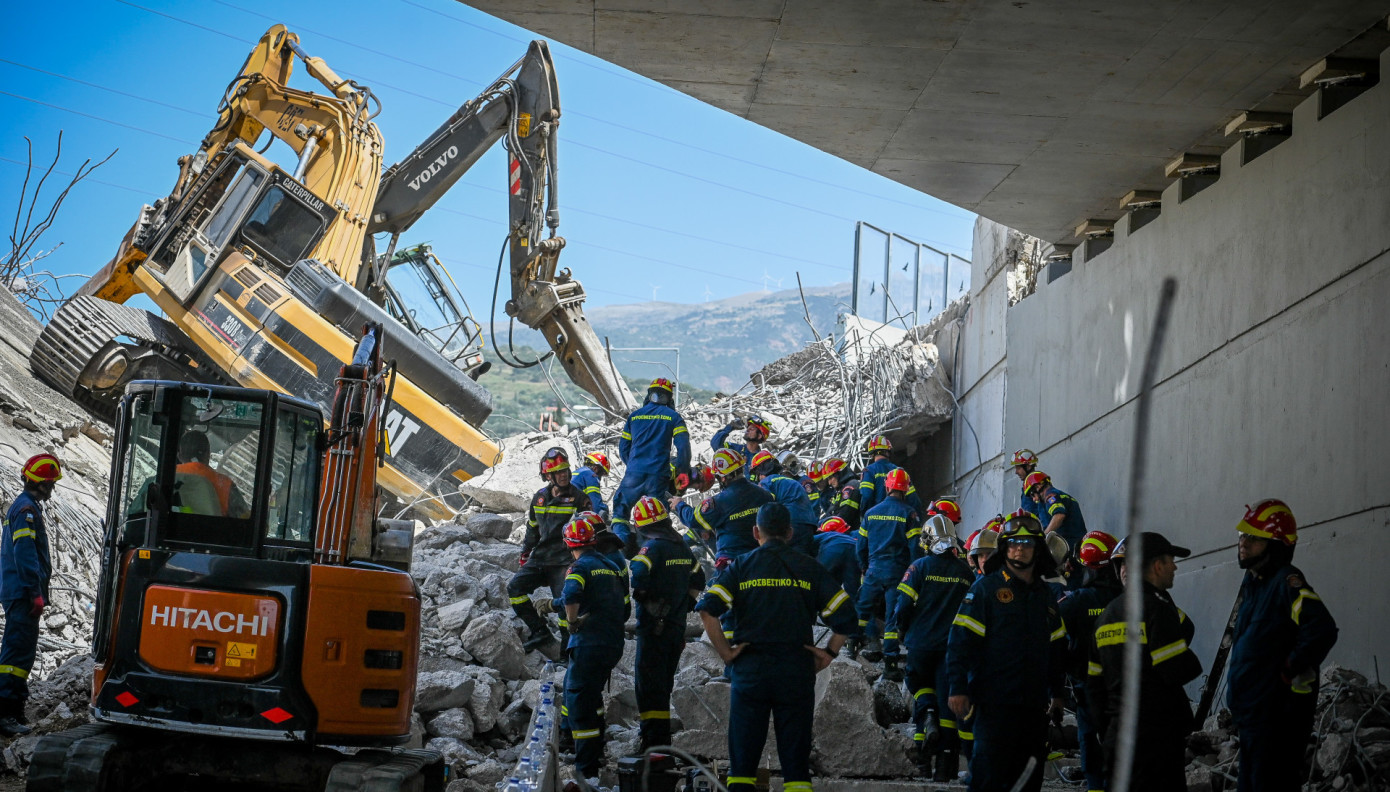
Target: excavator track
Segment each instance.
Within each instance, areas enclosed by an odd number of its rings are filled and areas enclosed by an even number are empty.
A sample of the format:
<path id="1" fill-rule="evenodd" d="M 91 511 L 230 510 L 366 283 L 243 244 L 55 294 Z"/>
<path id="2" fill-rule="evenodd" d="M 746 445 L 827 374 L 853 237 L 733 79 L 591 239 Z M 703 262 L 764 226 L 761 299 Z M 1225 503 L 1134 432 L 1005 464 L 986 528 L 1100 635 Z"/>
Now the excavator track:
<path id="1" fill-rule="evenodd" d="M 170 366 L 188 369 L 187 379 L 225 384 L 226 380 L 174 324 L 147 311 L 93 297 L 76 297 L 64 304 L 44 328 L 30 353 L 30 367 L 42 380 L 79 403 L 94 414 L 110 422 L 114 414 L 114 402 L 96 396 L 81 381 L 83 372 L 112 340 L 128 339 L 128 346 L 155 351 L 170 362 Z M 198 368 L 187 365 L 187 361 L 197 362 Z"/>
<path id="2" fill-rule="evenodd" d="M 104 724 L 90 724 L 43 737 L 37 744 L 28 775 L 26 792 L 179 792 L 209 789 L 257 790 L 263 792 L 443 792 L 447 781 L 446 767 L 439 752 L 428 750 L 369 750 L 350 755 L 296 743 L 272 743 Z"/>

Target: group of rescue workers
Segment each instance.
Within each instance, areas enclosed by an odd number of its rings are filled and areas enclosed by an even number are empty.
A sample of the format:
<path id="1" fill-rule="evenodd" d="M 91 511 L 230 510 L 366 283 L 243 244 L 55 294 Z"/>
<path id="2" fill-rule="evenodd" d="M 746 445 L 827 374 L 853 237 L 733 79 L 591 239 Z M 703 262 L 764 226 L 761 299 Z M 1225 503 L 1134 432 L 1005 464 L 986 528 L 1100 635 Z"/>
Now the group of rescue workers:
<path id="1" fill-rule="evenodd" d="M 530 630 L 527 651 L 558 642 L 529 595 L 548 584 L 561 628 L 568 633 L 564 715 L 578 773 L 595 783 L 603 761 L 603 689 L 622 654 L 625 624 L 636 601 L 636 686 L 642 750 L 671 743 L 670 695 L 685 640 L 686 615 L 697 611 L 730 683 L 728 788 L 751 792 L 772 717 L 785 790 L 810 792 L 815 675 L 841 653 L 881 665 L 885 678 L 905 682 L 913 700 L 914 756 L 921 774 L 939 782 L 957 779 L 961 754 L 966 755 L 970 790 L 1039 790 L 1049 751 L 1049 723 L 1060 726 L 1064 706 L 1076 712 L 1082 771 L 1069 780 L 1106 790 L 1117 756 L 1127 631 L 1124 586 L 1142 586 L 1139 722 L 1133 741 L 1132 790 L 1185 790 L 1185 740 L 1196 724 L 1184 686 L 1203 672 L 1191 645 L 1195 626 L 1171 598 L 1177 559 L 1191 555 L 1156 532 L 1138 534 L 1140 568 L 1126 567 L 1127 541 L 1087 527 L 1078 502 L 1037 469 L 1037 455 L 1024 449 L 1008 465 L 1023 483 L 1020 508 L 959 540 L 960 508 L 948 498 L 924 503 L 883 435 L 869 440 L 859 475 L 840 457 L 814 462 L 803 472 L 795 455 L 766 448 L 773 426 L 756 415 L 729 424 L 713 436 L 711 462 L 694 470 L 688 427 L 672 405 L 674 385 L 658 378 L 624 426 L 618 450 L 626 469 L 608 510 L 599 487 L 612 466 L 605 454 L 589 452 L 575 471 L 564 449 L 551 448 L 539 463 L 545 485 L 531 500 L 520 568 L 508 588 L 513 609 Z M 1239 564 L 1246 572 L 1230 658 L 1227 701 L 1240 736 L 1240 792 L 1298 789 L 1316 701 L 1319 665 L 1336 641 L 1337 629 L 1329 612 L 1292 562 L 1297 536 L 1293 513 L 1272 498 L 1249 508 L 1237 526 Z M 692 488 L 706 495 L 697 508 L 682 497 Z M 813 638 L 817 619 L 830 630 L 822 645 Z M 710 561 L 709 580 L 696 553 Z"/>
<path id="2" fill-rule="evenodd" d="M 1128 630 L 1123 587 L 1142 586 L 1139 721 L 1133 741 L 1132 790 L 1183 790 L 1185 744 L 1195 716 L 1183 687 L 1203 671 L 1190 645 L 1196 628 L 1171 597 L 1177 559 L 1191 555 L 1156 532 L 1138 534 L 1141 567 L 1128 569 L 1126 544 L 1107 531 L 1087 530 L 1078 502 L 1038 471 L 1036 454 L 1019 450 L 1008 465 L 1023 482 L 1020 510 L 995 517 L 960 543 L 961 509 L 948 498 L 924 504 L 882 435 L 869 440 L 861 474 L 840 457 L 814 462 L 803 475 L 796 456 L 767 449 L 772 424 L 754 415 L 726 426 L 712 438 L 712 462 L 692 472 L 689 432 L 673 404 L 673 383 L 657 378 L 624 426 L 618 451 L 626 467 L 609 512 L 599 486 L 612 467 L 606 455 L 589 452 L 576 469 L 562 448 L 547 450 L 538 467 L 545 484 L 530 501 L 519 569 L 508 585 L 511 607 L 528 628 L 527 651 L 559 642 L 529 595 L 546 585 L 561 628 L 568 634 L 562 724 L 578 773 L 595 786 L 604 757 L 603 691 L 623 652 L 627 622 L 636 601 L 636 686 L 642 750 L 671 744 L 670 700 L 691 610 L 698 612 L 730 684 L 728 789 L 753 791 L 771 716 L 786 791 L 810 792 L 815 676 L 841 652 L 882 666 L 886 678 L 905 682 L 913 700 L 914 756 L 922 774 L 938 781 L 955 780 L 964 753 L 971 790 L 1039 790 L 1049 750 L 1049 721 L 1059 725 L 1066 705 L 1075 709 L 1086 788 L 1104 790 L 1115 767 Z M 1268 499 L 1248 509 L 1237 526 L 1239 564 L 1246 571 L 1230 657 L 1227 703 L 1239 733 L 1239 791 L 1297 790 L 1310 737 L 1321 664 L 1336 640 L 1337 628 L 1326 607 L 1292 562 L 1297 536 L 1294 515 L 1283 502 Z M 0 575 L 5 624 L 0 650 L 0 735 L 26 734 L 24 706 L 51 569 L 43 509 L 62 474 L 58 459 L 40 453 L 20 471 L 24 489 L 5 514 Z M 691 488 L 707 495 L 697 509 L 681 497 Z M 213 487 L 224 508 L 231 507 L 230 487 Z M 823 646 L 813 636 L 817 619 L 830 630 Z M 184 464 L 206 463 L 192 447 Z M 710 557 L 710 580 L 696 553 Z"/>

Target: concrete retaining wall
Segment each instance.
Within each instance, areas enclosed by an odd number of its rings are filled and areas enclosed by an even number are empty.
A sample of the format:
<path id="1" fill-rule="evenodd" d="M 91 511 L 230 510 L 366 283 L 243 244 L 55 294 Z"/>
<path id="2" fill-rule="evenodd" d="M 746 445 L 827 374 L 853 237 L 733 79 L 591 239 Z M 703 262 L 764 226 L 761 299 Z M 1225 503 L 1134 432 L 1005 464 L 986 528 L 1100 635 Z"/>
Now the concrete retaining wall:
<path id="1" fill-rule="evenodd" d="M 1297 562 L 1343 627 L 1331 660 L 1373 674 L 1375 657 L 1390 658 L 1390 576 L 1384 573 L 1390 522 L 1390 318 L 1390 86 L 1381 83 L 1321 120 L 1315 96 L 1296 109 L 1292 138 L 1242 167 L 1237 146 L 1223 157 L 1220 181 L 1180 203 L 1177 183 L 1164 192 L 1161 216 L 1131 235 L 1121 219 L 1113 246 L 1050 284 L 1043 277 L 1037 293 L 1006 311 L 1006 350 L 979 327 L 991 321 L 1003 275 L 984 282 L 985 255 L 975 251 L 977 274 L 960 383 L 965 413 L 979 432 L 986 464 L 966 501 L 968 528 L 983 521 L 997 492 L 997 508 L 1016 508 L 1017 482 L 1001 473 L 995 456 L 1025 445 L 1040 453 L 1044 471 L 1082 502 L 1089 526 L 1120 531 L 1125 516 L 1136 391 L 1162 278 L 1178 278 L 1178 297 L 1154 395 L 1147 489 L 1141 523 L 1196 551 L 1180 568 L 1175 597 L 1198 624 L 1197 652 L 1209 662 L 1242 574 L 1234 564 L 1235 525 L 1247 504 L 1269 496 L 1288 501 L 1301 524 Z M 976 456 L 967 431 L 955 444 L 963 483 Z M 1004 393 L 1002 444 L 994 431 L 1000 390 Z"/>

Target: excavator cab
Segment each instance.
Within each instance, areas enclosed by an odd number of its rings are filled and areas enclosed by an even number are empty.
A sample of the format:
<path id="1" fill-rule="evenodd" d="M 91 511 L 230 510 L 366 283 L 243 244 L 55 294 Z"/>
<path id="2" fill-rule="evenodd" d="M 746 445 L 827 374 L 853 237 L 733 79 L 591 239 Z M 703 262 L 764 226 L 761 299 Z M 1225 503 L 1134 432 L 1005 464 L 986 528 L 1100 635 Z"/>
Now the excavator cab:
<path id="1" fill-rule="evenodd" d="M 445 772 L 437 751 L 365 750 L 350 757 L 326 746 L 349 745 L 388 748 L 408 741 L 419 652 L 420 598 L 408 571 L 409 541 L 373 514 L 378 445 L 391 373 L 377 361 L 340 369 L 331 431 L 318 405 L 273 391 L 162 381 L 131 382 L 119 406 L 93 640 L 92 725 L 46 736 L 37 748 L 28 788 L 56 790 L 177 789 L 180 779 L 208 778 L 294 790 L 378 789 L 362 779 L 390 770 L 400 783 L 382 789 L 443 790 Z"/>
<path id="2" fill-rule="evenodd" d="M 491 362 L 484 362 L 482 329 L 447 269 L 426 243 L 395 252 L 388 266 L 383 255 L 378 261 L 377 267 L 386 273 L 386 308 L 388 313 L 457 368 L 475 380 L 491 368 Z"/>

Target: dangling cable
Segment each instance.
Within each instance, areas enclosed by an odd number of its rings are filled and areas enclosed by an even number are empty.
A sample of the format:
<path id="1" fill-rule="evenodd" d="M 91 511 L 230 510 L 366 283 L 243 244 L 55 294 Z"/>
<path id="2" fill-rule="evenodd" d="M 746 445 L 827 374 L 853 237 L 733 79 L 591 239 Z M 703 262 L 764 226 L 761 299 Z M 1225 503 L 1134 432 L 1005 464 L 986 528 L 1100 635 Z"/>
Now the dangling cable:
<path id="1" fill-rule="evenodd" d="M 514 317 L 509 319 L 508 349 L 514 360 L 508 360 L 497 341 L 495 334 L 495 315 L 497 298 L 500 287 L 500 277 L 503 267 L 510 237 L 509 235 L 504 241 L 500 252 L 496 273 L 489 317 L 489 334 L 499 360 L 513 368 L 529 368 L 537 365 L 554 354 L 553 350 L 533 361 L 523 361 L 516 357 L 511 335 L 511 328 L 514 324 Z"/>

